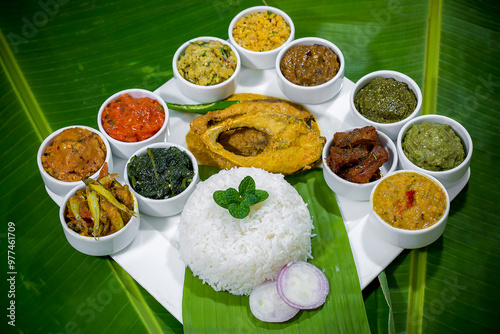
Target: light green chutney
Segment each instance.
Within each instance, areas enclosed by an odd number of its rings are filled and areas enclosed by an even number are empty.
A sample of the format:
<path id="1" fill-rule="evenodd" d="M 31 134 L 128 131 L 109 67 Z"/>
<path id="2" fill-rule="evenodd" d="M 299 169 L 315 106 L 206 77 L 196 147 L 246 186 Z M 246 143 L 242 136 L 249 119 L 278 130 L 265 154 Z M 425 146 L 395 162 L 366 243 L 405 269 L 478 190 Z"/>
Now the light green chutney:
<path id="1" fill-rule="evenodd" d="M 466 154 L 461 141 L 452 128 L 447 125 L 442 124 L 423 122 L 425 123 L 412 125 L 405 135 L 402 141 L 402 146 L 404 153 L 409 160 L 416 165 L 421 168 L 432 171 L 442 171 L 451 169 L 461 164 L 464 160 Z"/>

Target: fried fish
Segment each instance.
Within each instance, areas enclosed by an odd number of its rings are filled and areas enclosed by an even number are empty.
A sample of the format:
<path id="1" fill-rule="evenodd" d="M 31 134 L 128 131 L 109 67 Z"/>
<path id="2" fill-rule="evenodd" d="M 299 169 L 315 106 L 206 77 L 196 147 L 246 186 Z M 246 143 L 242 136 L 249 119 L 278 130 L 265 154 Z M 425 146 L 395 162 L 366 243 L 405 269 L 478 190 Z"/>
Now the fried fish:
<path id="1" fill-rule="evenodd" d="M 309 169 L 320 164 L 323 146 L 326 140 L 322 137 L 314 115 L 302 106 L 288 101 L 266 96 L 254 94 L 234 94 L 230 99 L 242 101 L 223 110 L 210 112 L 193 120 L 190 125 L 190 130 L 186 136 L 188 149 L 194 154 L 200 164 L 216 166 L 220 168 L 245 167 L 256 167 L 275 173 L 292 174 Z"/>

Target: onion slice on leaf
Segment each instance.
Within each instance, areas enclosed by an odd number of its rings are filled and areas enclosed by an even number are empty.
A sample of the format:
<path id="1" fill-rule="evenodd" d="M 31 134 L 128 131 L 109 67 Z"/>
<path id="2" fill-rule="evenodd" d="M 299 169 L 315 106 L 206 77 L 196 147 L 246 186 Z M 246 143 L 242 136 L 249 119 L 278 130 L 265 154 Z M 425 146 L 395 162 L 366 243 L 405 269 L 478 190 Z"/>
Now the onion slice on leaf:
<path id="1" fill-rule="evenodd" d="M 300 310 L 292 307 L 283 301 L 278 294 L 276 285 L 276 281 L 265 281 L 265 282 L 257 286 L 251 293 L 249 297 L 249 303 L 252 314 L 258 319 L 265 322 L 271 322 L 275 323 L 280 322 L 284 322 L 294 317 Z"/>
<path id="2" fill-rule="evenodd" d="M 325 274 L 317 267 L 307 262 L 299 261 L 283 267 L 278 276 L 277 281 L 277 291 L 282 300 L 292 307 L 300 309 L 314 309 L 324 304 L 329 291 L 329 283 Z"/>

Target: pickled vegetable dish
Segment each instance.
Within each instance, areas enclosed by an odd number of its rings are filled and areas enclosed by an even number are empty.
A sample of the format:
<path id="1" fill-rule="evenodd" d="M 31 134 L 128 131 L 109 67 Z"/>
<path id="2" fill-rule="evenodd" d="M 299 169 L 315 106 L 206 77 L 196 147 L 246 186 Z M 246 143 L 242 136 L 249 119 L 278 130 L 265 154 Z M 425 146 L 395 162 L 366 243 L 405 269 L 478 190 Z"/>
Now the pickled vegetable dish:
<path id="1" fill-rule="evenodd" d="M 112 234 L 120 230 L 129 222 L 131 218 L 137 214 L 134 210 L 134 198 L 127 185 L 123 185 L 117 181 L 117 174 L 107 174 L 107 165 L 97 181 L 89 178 L 84 178 L 85 188 L 77 190 L 75 195 L 70 198 L 66 204 L 66 212 L 65 216 L 68 227 L 77 233 L 82 236 L 98 238 Z"/>
<path id="2" fill-rule="evenodd" d="M 445 191 L 434 181 L 427 177 L 417 173 L 411 172 L 401 172 L 389 176 L 382 180 L 376 189 L 373 195 L 373 210 L 386 222 L 395 227 L 410 230 L 418 230 L 430 227 L 442 218 L 446 210 L 447 205 L 447 197 Z"/>
<path id="3" fill-rule="evenodd" d="M 169 148 L 148 148 L 145 155 L 141 156 L 133 156 L 127 166 L 127 171 L 131 186 L 138 193 L 145 197 L 153 199 L 165 199 L 173 197 L 179 194 L 187 188 L 193 180 L 194 174 L 194 169 L 191 161 L 188 155 L 174 146 Z"/>
<path id="4" fill-rule="evenodd" d="M 282 16 L 271 11 L 267 11 L 265 12 L 256 12 L 245 16 L 236 22 L 233 29 L 233 38 L 240 46 L 251 51 L 261 52 L 265 51 L 269 51 L 277 48 L 284 44 L 289 39 L 291 32 L 291 28 L 284 18 Z"/>
<path id="5" fill-rule="evenodd" d="M 55 137 L 53 143 L 47 147 L 45 151 L 41 157 L 41 161 L 44 169 L 47 173 L 58 180 L 70 182 L 79 181 L 96 173 L 103 165 L 106 159 L 107 149 L 101 137 L 96 133 L 84 128 L 76 127 L 64 130 Z"/>
<path id="6" fill-rule="evenodd" d="M 163 106 L 156 100 L 148 97 L 134 98 L 127 94 L 123 94 L 109 103 L 104 109 L 101 118 L 102 125 L 107 134 L 114 139 L 125 142 L 139 142 L 154 136 L 162 127 L 165 121 L 165 112 Z"/>
<path id="7" fill-rule="evenodd" d="M 397 81 L 393 78 L 387 78 L 377 77 L 355 94 L 354 99 L 354 105 L 358 112 L 368 119 L 380 123 L 392 123 L 400 121 L 409 116 L 415 109 L 418 102 L 414 92 L 410 89 L 406 83 Z"/>

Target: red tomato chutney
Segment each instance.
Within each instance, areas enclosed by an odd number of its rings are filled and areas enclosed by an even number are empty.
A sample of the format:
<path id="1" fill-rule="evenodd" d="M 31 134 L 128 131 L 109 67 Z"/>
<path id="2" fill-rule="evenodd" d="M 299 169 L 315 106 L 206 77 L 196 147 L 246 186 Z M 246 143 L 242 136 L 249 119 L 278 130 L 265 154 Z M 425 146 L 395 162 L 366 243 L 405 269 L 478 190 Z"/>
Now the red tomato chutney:
<path id="1" fill-rule="evenodd" d="M 161 128 L 165 121 L 165 112 L 163 107 L 157 100 L 146 97 L 140 98 L 134 98 L 127 94 L 123 94 L 109 103 L 104 109 L 101 118 L 102 125 L 107 134 L 111 137 L 117 140 L 127 142 L 138 142 L 149 138 L 156 134 Z"/>

